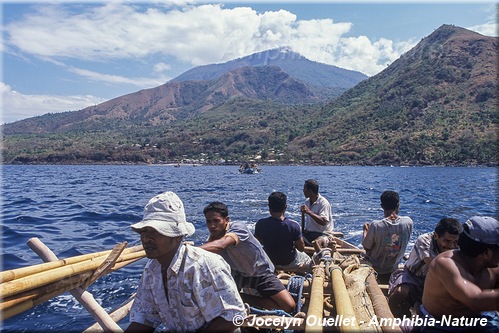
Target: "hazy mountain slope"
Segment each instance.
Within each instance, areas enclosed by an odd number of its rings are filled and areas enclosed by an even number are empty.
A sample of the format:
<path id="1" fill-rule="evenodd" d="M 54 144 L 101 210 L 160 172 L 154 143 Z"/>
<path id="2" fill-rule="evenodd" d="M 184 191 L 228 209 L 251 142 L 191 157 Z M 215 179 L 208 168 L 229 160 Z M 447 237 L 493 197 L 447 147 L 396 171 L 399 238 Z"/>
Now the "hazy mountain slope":
<path id="1" fill-rule="evenodd" d="M 317 102 L 325 97 L 318 96 L 305 84 L 293 78 L 278 67 L 272 66 L 238 68 L 210 81 L 191 81 L 169 82 L 161 86 L 128 94 L 82 110 L 58 114 L 51 114 L 19 121 L 11 124 L 6 124 L 3 129 L 5 135 L 37 133 L 65 132 L 84 129 L 107 129 L 111 126 L 138 125 L 154 126 L 168 123 L 177 120 L 190 118 L 224 103 L 231 98 L 241 97 L 258 100 L 268 100 L 284 104 L 307 103 Z"/>
<path id="2" fill-rule="evenodd" d="M 172 80 L 173 81 L 202 80 L 210 80 L 221 76 L 227 72 L 239 68 L 249 66 L 277 66 L 281 68 L 290 75 L 299 80 L 314 86 L 322 87 L 337 88 L 345 90 L 354 86 L 368 77 L 364 74 L 358 72 L 312 61 L 305 58 L 299 54 L 286 48 L 279 48 L 257 53 L 230 61 L 225 63 L 200 66 L 190 69 Z"/>

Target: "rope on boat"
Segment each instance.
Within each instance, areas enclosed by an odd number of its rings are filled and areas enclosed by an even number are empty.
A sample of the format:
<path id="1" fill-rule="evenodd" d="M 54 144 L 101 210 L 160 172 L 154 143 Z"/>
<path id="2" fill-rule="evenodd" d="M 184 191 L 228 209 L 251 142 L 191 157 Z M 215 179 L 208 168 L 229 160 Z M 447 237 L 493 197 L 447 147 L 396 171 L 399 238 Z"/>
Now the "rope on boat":
<path id="1" fill-rule="evenodd" d="M 249 306 L 250 314 L 263 315 L 273 315 L 280 316 L 293 317 L 292 315 L 283 310 L 279 309 L 269 310 L 265 310 Z"/>
<path id="2" fill-rule="evenodd" d="M 307 274 L 306 276 L 302 276 L 298 275 L 291 276 L 288 282 L 287 289 L 290 294 L 294 298 L 296 305 L 295 313 L 301 312 L 301 309 L 303 305 L 302 299 L 302 295 L 304 283 L 305 280 L 309 280 L 313 279 L 311 274 Z"/>

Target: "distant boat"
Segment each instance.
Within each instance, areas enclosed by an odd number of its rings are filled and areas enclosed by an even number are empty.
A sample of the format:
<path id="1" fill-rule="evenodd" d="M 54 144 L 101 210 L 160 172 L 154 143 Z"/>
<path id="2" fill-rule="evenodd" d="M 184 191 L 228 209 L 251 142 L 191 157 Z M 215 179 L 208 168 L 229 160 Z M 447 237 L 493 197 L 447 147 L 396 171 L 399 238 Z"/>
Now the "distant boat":
<path id="1" fill-rule="evenodd" d="M 260 172 L 258 165 L 254 164 L 245 163 L 240 165 L 239 172 L 243 174 L 256 174 Z"/>

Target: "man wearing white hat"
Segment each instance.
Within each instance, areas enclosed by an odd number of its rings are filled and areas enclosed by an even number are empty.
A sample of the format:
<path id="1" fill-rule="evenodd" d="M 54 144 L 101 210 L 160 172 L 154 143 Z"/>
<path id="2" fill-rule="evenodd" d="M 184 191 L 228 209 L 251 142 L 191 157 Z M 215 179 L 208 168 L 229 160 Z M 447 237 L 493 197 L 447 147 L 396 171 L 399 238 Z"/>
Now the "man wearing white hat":
<path id="1" fill-rule="evenodd" d="M 125 332 L 153 332 L 161 323 L 167 331 L 182 332 L 206 331 L 221 332 L 229 332 L 236 328 L 233 323 L 234 317 L 246 317 L 245 308 L 230 272 L 230 267 L 220 256 L 196 247 L 184 244 L 184 237 L 193 235 L 195 227 L 186 221 L 183 203 L 174 192 L 166 192 L 152 198 L 145 206 L 143 220 L 131 226 L 140 236 L 146 255 L 149 260 L 145 267 L 130 314 L 130 325 Z"/>
<path id="2" fill-rule="evenodd" d="M 421 332 L 484 332 L 499 332 L 499 269 L 499 223 L 495 218 L 483 216 L 474 216 L 463 224 L 463 231 L 460 236 L 457 250 L 443 252 L 432 261 L 425 282 L 422 300 L 421 312 L 426 316 L 435 320 L 432 324 L 421 328 Z"/>

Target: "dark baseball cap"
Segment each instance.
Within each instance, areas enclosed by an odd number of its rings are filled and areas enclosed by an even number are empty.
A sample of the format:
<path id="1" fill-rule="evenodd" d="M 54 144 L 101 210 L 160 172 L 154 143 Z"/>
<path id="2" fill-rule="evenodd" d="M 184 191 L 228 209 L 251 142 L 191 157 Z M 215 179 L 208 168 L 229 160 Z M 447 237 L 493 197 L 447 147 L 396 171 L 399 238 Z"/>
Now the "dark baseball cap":
<path id="1" fill-rule="evenodd" d="M 469 228 L 464 228 L 463 231 L 467 236 L 476 241 L 480 243 L 495 245 L 499 245 L 499 222 L 495 218 L 484 216 L 475 216 L 467 220 L 464 224 Z"/>

